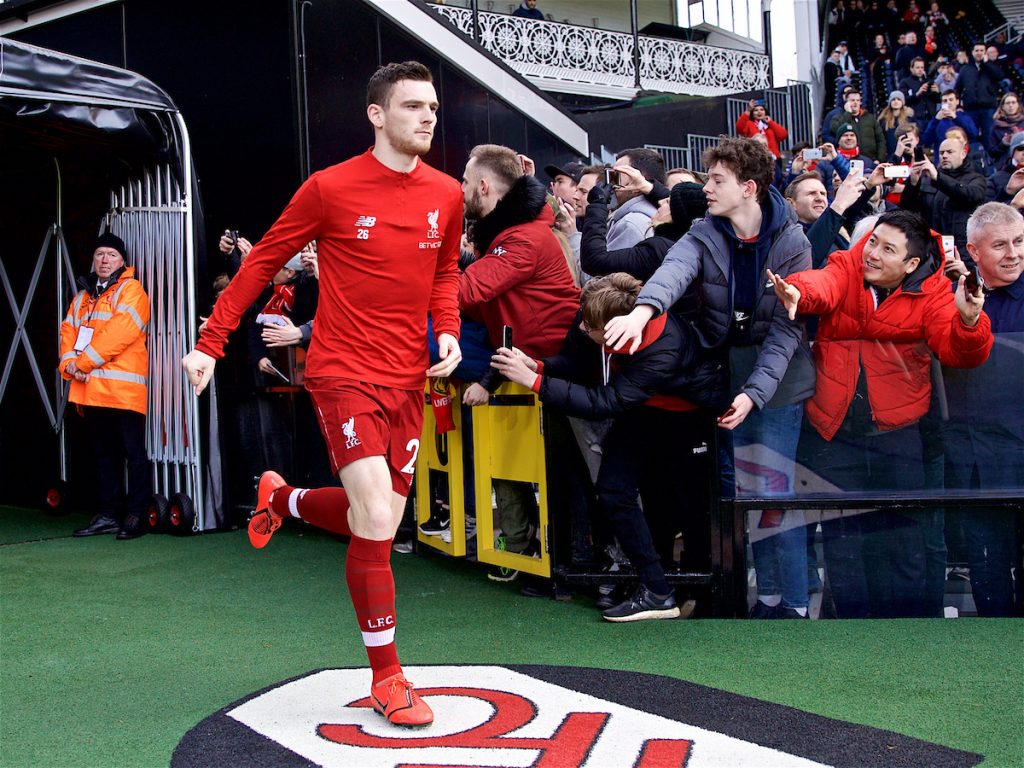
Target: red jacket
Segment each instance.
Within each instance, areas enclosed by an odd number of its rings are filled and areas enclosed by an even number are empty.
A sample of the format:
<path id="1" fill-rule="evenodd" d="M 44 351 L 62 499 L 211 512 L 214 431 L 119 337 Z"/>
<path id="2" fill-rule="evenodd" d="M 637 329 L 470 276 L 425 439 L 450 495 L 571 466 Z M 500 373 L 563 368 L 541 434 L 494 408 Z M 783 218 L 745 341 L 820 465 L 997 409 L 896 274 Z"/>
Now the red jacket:
<path id="1" fill-rule="evenodd" d="M 509 190 L 492 212 L 478 221 L 474 228 L 474 239 L 482 254 L 460 277 L 459 290 L 460 308 L 486 325 L 490 340 L 496 347 L 501 346 L 503 324 L 512 327 L 514 345 L 533 358 L 552 356 L 558 352 L 578 309 L 580 292 L 573 280 L 564 254 L 551 228 L 554 218 L 542 185 L 525 176 Z"/>
<path id="2" fill-rule="evenodd" d="M 767 139 L 769 149 L 776 158 L 780 157 L 780 143 L 788 138 L 788 131 L 781 125 L 772 120 L 767 120 L 767 127 L 763 132 L 759 127 L 757 122 L 751 118 L 749 112 L 742 112 L 735 125 L 738 136 L 751 138 L 759 133 L 764 133 Z"/>
<path id="3" fill-rule="evenodd" d="M 967 327 L 959 317 L 950 283 L 935 259 L 927 259 L 887 298 L 876 308 L 873 293 L 865 284 L 861 252 L 869 234 L 849 250 L 831 253 L 825 268 L 797 273 L 785 278 L 802 292 L 798 308 L 801 313 L 822 315 L 813 350 L 817 375 L 815 395 L 805 404 L 808 418 L 824 439 L 831 440 L 843 422 L 855 394 L 861 364 L 865 370 L 869 403 L 875 425 L 881 430 L 893 430 L 915 422 L 928 411 L 931 391 L 931 350 L 946 367 L 973 368 L 984 363 L 994 342 L 989 319 L 983 311 L 975 327 Z"/>

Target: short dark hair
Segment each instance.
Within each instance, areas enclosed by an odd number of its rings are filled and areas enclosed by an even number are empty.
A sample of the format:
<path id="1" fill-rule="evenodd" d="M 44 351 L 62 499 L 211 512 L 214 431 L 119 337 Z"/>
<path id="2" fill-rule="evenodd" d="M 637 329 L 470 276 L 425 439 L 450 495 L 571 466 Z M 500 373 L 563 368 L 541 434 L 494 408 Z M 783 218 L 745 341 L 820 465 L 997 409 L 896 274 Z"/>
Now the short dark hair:
<path id="1" fill-rule="evenodd" d="M 433 82 L 431 71 L 424 65 L 419 62 L 412 60 L 399 63 L 389 63 L 378 68 L 369 80 L 367 87 L 367 105 L 376 104 L 382 107 L 387 107 L 393 87 L 401 80 L 408 80 L 428 82 Z"/>
<path id="2" fill-rule="evenodd" d="M 606 322 L 617 316 L 629 314 L 632 310 L 642 287 L 642 282 L 627 273 L 617 272 L 587 282 L 582 291 L 580 304 L 583 322 L 591 328 L 603 328 Z"/>
<path id="3" fill-rule="evenodd" d="M 752 179 L 757 185 L 757 200 L 760 205 L 767 201 L 771 184 L 774 176 L 774 157 L 761 146 L 749 139 L 722 136 L 718 145 L 705 150 L 702 156 L 702 162 L 709 170 L 715 163 L 721 163 L 732 171 L 741 183 Z"/>
<path id="4" fill-rule="evenodd" d="M 918 213 L 902 209 L 897 209 L 881 214 L 874 227 L 884 224 L 897 228 L 904 234 L 907 240 L 907 255 L 904 261 L 908 261 L 917 256 L 922 262 L 926 262 L 934 243 L 931 236 L 931 230 L 924 218 Z"/>
<path id="5" fill-rule="evenodd" d="M 600 177 L 603 176 L 605 170 L 610 167 L 606 164 L 594 164 L 585 166 L 580 172 L 580 177 L 589 174 L 596 174 Z"/>
<path id="6" fill-rule="evenodd" d="M 623 150 L 616 154 L 616 160 L 628 156 L 632 167 L 639 171 L 646 179 L 651 181 L 655 180 L 665 183 L 665 163 L 660 153 L 655 150 L 640 147 Z"/>
<path id="7" fill-rule="evenodd" d="M 815 171 L 809 171 L 797 176 L 785 189 L 784 197 L 788 199 L 795 199 L 799 185 L 810 180 L 815 180 L 820 182 L 824 185 L 820 175 Z"/>
<path id="8" fill-rule="evenodd" d="M 861 93 L 859 89 L 855 87 L 853 87 L 846 91 L 843 93 L 844 102 L 850 95 L 855 94 L 861 97 Z"/>
<path id="9" fill-rule="evenodd" d="M 922 64 L 926 64 L 925 58 L 918 56 L 912 59 L 910 63 L 911 68 L 912 66 L 918 62 L 921 62 Z"/>

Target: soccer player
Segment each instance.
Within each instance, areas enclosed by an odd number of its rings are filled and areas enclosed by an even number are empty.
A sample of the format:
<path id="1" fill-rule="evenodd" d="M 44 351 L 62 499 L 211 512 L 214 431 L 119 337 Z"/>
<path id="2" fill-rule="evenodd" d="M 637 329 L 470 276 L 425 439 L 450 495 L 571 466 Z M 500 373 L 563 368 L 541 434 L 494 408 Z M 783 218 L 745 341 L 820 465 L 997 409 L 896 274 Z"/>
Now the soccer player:
<path id="1" fill-rule="evenodd" d="M 321 294 L 308 356 L 306 381 L 333 466 L 345 488 L 293 489 L 272 471 L 260 478 L 256 513 L 248 526 L 251 543 L 263 547 L 286 516 L 300 517 L 315 525 L 351 536 L 346 563 L 346 579 L 373 673 L 370 696 L 374 710 L 398 726 L 426 726 L 434 716 L 403 675 L 395 645 L 395 587 L 389 560 L 392 544 L 410 487 L 421 436 L 425 376 L 448 376 L 460 361 L 457 263 L 462 224 L 462 194 L 459 182 L 426 165 L 420 157 L 429 151 L 437 117 L 438 102 L 429 68 L 412 61 L 380 67 L 368 83 L 367 114 L 375 133 L 374 146 L 365 153 L 310 176 L 263 239 L 253 248 L 234 280 L 219 299 L 195 348 L 182 361 L 197 396 L 207 386 L 231 330 L 274 273 L 312 239 L 318 241 Z M 442 361 L 428 369 L 426 336 L 428 310 L 432 318 Z"/>

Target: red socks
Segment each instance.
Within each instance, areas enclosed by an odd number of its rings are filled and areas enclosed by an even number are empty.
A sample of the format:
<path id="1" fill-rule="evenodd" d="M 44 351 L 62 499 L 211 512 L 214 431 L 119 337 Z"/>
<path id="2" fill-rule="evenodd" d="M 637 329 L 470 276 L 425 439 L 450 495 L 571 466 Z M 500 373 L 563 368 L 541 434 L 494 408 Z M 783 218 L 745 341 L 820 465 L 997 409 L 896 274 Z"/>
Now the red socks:
<path id="1" fill-rule="evenodd" d="M 401 672 L 394 639 L 395 631 L 395 586 L 390 564 L 392 539 L 376 541 L 352 536 L 348 549 L 346 564 L 346 580 L 373 674 L 373 685 L 390 676 Z"/>
<path id="2" fill-rule="evenodd" d="M 347 536 L 352 536 L 347 517 L 349 503 L 346 491 L 342 488 L 330 487 L 315 489 L 300 489 L 289 486 L 283 486 L 274 491 L 270 501 L 271 510 L 282 518 L 295 517 L 300 518 L 318 528 Z"/>

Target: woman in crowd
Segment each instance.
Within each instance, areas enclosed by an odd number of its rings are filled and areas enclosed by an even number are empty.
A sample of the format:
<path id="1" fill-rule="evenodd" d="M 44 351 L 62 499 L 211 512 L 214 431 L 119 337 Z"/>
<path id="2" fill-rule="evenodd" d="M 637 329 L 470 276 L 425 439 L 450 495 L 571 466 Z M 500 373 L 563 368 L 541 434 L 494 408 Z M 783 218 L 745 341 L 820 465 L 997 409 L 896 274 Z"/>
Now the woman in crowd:
<path id="1" fill-rule="evenodd" d="M 887 106 L 879 113 L 878 120 L 885 136 L 888 155 L 892 155 L 896 148 L 896 133 L 898 128 L 903 125 L 914 121 L 915 110 L 906 106 L 904 92 L 895 89 L 889 95 Z"/>
<path id="2" fill-rule="evenodd" d="M 992 130 L 986 139 L 988 151 L 994 163 L 998 163 L 1005 158 L 1014 135 L 1024 130 L 1024 113 L 1017 95 L 1014 91 L 1008 91 L 1000 100 L 999 105 L 994 114 Z"/>

